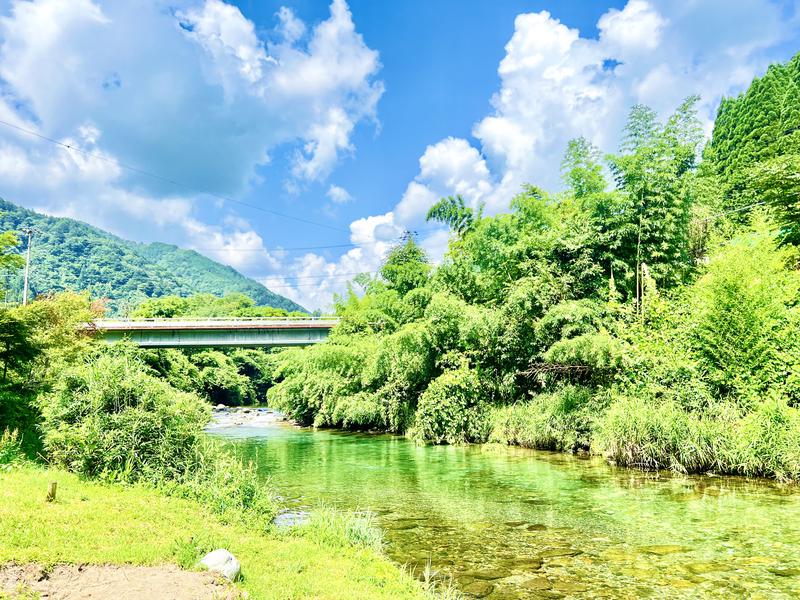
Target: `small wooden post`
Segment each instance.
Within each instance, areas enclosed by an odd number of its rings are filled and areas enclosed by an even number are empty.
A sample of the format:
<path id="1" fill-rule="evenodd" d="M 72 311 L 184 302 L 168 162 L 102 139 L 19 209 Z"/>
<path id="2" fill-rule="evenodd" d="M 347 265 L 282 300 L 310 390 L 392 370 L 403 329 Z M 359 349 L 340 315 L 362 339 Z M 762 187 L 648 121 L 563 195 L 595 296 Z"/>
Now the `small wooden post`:
<path id="1" fill-rule="evenodd" d="M 57 488 L 57 482 L 53 481 L 54 482 L 50 482 L 46 498 L 47 502 L 51 502 L 55 501 Z"/>

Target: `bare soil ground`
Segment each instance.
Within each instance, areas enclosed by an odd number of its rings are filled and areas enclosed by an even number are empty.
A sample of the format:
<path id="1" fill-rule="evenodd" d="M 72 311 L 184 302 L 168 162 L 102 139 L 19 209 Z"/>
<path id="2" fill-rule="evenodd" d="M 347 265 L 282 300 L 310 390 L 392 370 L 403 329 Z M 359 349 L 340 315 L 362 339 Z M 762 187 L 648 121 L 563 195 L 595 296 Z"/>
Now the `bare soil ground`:
<path id="1" fill-rule="evenodd" d="M 76 565 L 57 565 L 51 568 L 44 568 L 39 565 L 12 565 L 0 566 L 0 598 L 7 597 L 25 599 L 39 598 L 50 600 L 106 599 L 117 600 L 234 600 L 242 598 L 240 592 L 225 580 L 210 573 L 187 571 L 168 565 L 155 567 Z"/>

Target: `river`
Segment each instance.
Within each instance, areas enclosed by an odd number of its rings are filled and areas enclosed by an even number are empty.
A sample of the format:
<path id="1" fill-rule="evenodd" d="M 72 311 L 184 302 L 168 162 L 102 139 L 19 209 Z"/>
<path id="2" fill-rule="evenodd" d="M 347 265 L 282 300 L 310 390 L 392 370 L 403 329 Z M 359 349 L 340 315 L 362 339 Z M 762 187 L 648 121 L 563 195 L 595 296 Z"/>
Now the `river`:
<path id="1" fill-rule="evenodd" d="M 283 495 L 288 510 L 303 512 L 321 504 L 348 510 L 372 510 L 385 534 L 388 556 L 420 573 L 428 560 L 441 577 L 448 578 L 469 597 L 504 598 L 609 597 L 703 597 L 800 598 L 800 489 L 770 482 L 720 477 L 690 477 L 645 473 L 609 466 L 601 459 L 494 446 L 418 446 L 401 437 L 305 429 L 271 418 L 272 412 L 261 411 L 260 418 L 243 425 L 224 419 L 211 429 L 257 465 Z"/>

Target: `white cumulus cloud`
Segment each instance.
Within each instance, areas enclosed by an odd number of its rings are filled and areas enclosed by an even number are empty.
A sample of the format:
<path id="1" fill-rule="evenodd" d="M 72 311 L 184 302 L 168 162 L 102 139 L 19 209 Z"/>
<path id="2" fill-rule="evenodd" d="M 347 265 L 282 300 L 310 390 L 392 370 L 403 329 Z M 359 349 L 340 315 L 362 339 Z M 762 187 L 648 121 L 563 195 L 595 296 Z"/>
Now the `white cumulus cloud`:
<path id="1" fill-rule="evenodd" d="M 443 196 L 460 193 L 472 207 L 483 201 L 489 214 L 505 209 L 525 182 L 551 189 L 560 187 L 559 165 L 568 140 L 584 135 L 605 151 L 616 151 L 629 108 L 636 103 L 650 104 L 663 118 L 690 94 L 701 94 L 700 114 L 709 132 L 721 96 L 740 92 L 773 61 L 787 59 L 775 50 L 797 32 L 797 5 L 791 18 L 786 18 L 784 5 L 768 0 L 681 2 L 674 0 L 629 0 L 622 9 L 610 9 L 597 20 L 598 37 L 587 35 L 543 11 L 518 15 L 498 69 L 501 85 L 491 99 L 488 114 L 473 126 L 473 140 L 448 137 L 428 146 L 419 160 L 419 171 L 391 212 L 358 220 L 352 225 L 360 231 L 379 223 L 396 231 L 419 228 L 430 206 Z M 435 229 L 420 240 L 434 260 L 443 253 L 447 233 Z M 380 254 L 367 246 L 361 247 L 364 266 L 375 263 Z M 353 241 L 372 240 L 370 235 L 357 235 Z"/>
<path id="2" fill-rule="evenodd" d="M 0 190 L 7 199 L 51 214 L 75 217 L 135 240 L 164 240 L 197 248 L 206 254 L 255 276 L 280 268 L 279 253 L 267 251 L 259 234 L 235 216 L 220 196 L 236 197 L 258 182 L 257 168 L 269 162 L 271 153 L 287 150 L 295 163 L 284 176 L 295 186 L 324 179 L 353 147 L 351 137 L 360 122 L 374 122 L 383 87 L 376 76 L 381 66 L 377 52 L 364 44 L 345 0 L 331 0 L 329 17 L 309 28 L 285 7 L 278 11 L 273 37 L 264 38 L 235 5 L 219 0 L 157 0 L 146 3 L 130 0 L 13 0 L 0 6 L 0 116 L 1 120 L 86 151 L 69 151 L 15 129 L 0 130 Z"/>
<path id="3" fill-rule="evenodd" d="M 345 204 L 350 202 L 354 199 L 349 192 L 345 189 L 337 185 L 331 184 L 326 194 L 331 201 L 336 204 Z"/>

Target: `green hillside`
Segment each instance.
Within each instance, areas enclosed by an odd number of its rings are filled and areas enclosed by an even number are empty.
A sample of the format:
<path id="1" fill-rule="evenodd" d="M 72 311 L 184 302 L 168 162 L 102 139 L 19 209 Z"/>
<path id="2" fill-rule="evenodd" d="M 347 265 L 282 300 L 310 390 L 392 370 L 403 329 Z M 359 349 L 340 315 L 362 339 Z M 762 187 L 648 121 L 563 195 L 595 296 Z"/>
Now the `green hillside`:
<path id="1" fill-rule="evenodd" d="M 45 216 L 0 199 L 0 231 L 18 230 L 23 226 L 34 226 L 41 232 L 35 239 L 32 250 L 31 288 L 33 295 L 62 290 L 89 291 L 92 298 L 109 298 L 111 309 L 118 312 L 146 298 L 170 295 L 186 296 L 197 293 L 211 293 L 218 296 L 236 292 L 249 296 L 259 305 L 271 306 L 291 311 L 304 309 L 292 301 L 271 291 L 259 283 L 242 275 L 232 268 L 218 263 L 193 251 L 162 243 L 141 244 L 125 240 L 102 230 L 72 219 Z M 22 271 L 4 273 L 2 283 L 9 300 L 19 300 L 22 294 Z"/>

